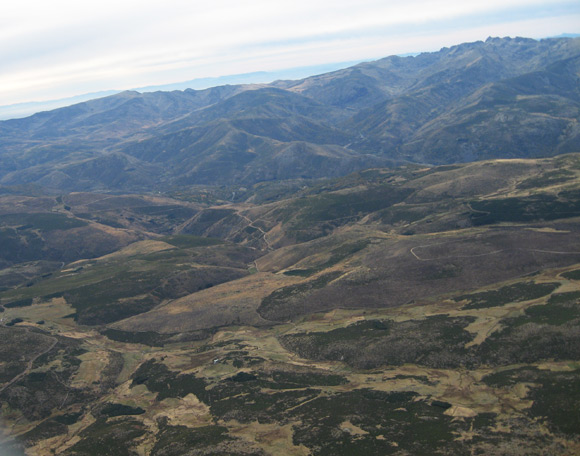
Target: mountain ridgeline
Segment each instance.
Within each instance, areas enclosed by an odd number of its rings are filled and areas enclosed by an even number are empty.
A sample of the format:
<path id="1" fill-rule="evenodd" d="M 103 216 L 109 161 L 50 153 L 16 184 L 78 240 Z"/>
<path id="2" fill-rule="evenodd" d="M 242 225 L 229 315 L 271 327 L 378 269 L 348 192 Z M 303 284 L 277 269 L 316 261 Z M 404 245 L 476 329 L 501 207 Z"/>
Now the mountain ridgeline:
<path id="1" fill-rule="evenodd" d="M 78 191 L 113 191 L 132 192 L 165 191 L 186 185 L 227 185 L 250 186 L 263 181 L 336 177 L 361 169 L 413 163 L 436 165 L 496 158 L 539 158 L 580 150 L 580 39 L 565 38 L 537 40 L 521 38 L 490 38 L 484 42 L 468 43 L 410 57 L 393 56 L 297 81 L 277 81 L 271 84 L 224 86 L 209 89 L 146 93 L 127 92 L 19 119 L 0 122 L 0 188 L 33 183 L 55 192 Z"/>

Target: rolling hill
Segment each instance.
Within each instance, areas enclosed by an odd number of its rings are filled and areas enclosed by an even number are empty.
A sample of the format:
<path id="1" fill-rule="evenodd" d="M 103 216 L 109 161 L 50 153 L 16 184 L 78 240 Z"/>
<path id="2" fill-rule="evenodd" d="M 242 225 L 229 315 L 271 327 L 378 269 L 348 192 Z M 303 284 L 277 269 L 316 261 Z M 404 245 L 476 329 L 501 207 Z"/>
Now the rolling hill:
<path id="1" fill-rule="evenodd" d="M 150 455 L 216 454 L 421 454 L 434 451 L 440 454 L 572 454 L 579 445 L 578 409 L 580 294 L 580 154 L 570 154 L 544 159 L 505 159 L 432 167 L 410 164 L 397 168 L 372 168 L 327 180 L 260 183 L 241 191 L 232 204 L 229 188 L 187 187 L 169 196 L 119 195 L 74 192 L 55 196 L 0 196 L 2 261 L 0 273 L 1 350 L 0 373 L 1 423 L 10 435 L 3 449 L 37 455 L 145 454 Z"/>

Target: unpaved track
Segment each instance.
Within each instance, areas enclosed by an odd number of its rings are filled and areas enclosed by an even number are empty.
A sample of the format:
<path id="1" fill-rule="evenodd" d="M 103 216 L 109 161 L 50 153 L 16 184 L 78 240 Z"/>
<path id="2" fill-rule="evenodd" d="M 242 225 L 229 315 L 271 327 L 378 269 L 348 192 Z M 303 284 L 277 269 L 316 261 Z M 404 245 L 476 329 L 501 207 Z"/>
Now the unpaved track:
<path id="1" fill-rule="evenodd" d="M 270 243 L 267 238 L 267 234 L 263 229 L 258 226 L 255 226 L 253 221 L 246 216 L 240 212 L 237 212 L 237 216 L 238 215 L 248 222 L 248 226 L 250 226 L 258 230 L 262 235 L 262 237 L 266 245 L 268 250 L 273 250 L 273 249 Z"/>
<path id="2" fill-rule="evenodd" d="M 462 258 L 473 258 L 492 255 L 498 254 L 503 252 L 514 251 L 518 251 L 533 252 L 553 254 L 564 255 L 580 255 L 580 252 L 567 252 L 547 250 L 536 249 L 528 248 L 518 248 L 502 249 L 484 253 L 480 254 L 468 255 L 456 255 L 443 257 L 431 258 L 422 258 L 414 251 L 417 249 L 439 245 L 446 244 L 444 243 L 438 243 L 434 244 L 431 244 L 416 246 L 410 249 L 410 253 L 419 261 L 436 261 L 449 259 Z M 455 242 L 456 241 L 451 241 L 448 243 Z"/>
<path id="3" fill-rule="evenodd" d="M 30 359 L 25 370 L 16 376 L 4 386 L 0 388 L 0 393 L 21 379 L 29 373 L 35 361 L 40 357 L 52 350 L 57 343 L 58 339 L 48 336 L 52 339 L 51 345 L 45 350 L 39 353 Z M 29 328 L 27 326 L 26 331 L 29 332 Z"/>

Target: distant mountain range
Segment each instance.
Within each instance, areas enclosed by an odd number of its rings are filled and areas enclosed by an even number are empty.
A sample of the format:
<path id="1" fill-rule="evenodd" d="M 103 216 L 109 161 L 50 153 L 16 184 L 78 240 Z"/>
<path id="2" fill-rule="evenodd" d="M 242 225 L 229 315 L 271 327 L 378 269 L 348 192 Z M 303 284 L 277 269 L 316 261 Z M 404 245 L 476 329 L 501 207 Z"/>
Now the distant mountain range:
<path id="1" fill-rule="evenodd" d="M 263 181 L 341 176 L 358 169 L 407 163 L 445 164 L 495 158 L 536 158 L 580 150 L 580 38 L 555 38 L 538 41 L 524 38 L 490 38 L 484 42 L 467 43 L 411 57 L 391 57 L 300 80 L 278 81 L 270 84 L 228 85 L 202 90 L 139 93 L 125 92 L 22 118 L 0 122 L 0 186 L 36 184 L 55 192 L 74 191 L 119 191 L 128 192 L 165 191 L 186 185 L 251 185 Z"/>
<path id="2" fill-rule="evenodd" d="M 223 85 L 259 83 L 267 83 L 281 79 L 299 79 L 313 75 L 341 69 L 361 62 L 362 60 L 349 62 L 341 62 L 300 67 L 271 71 L 263 71 L 214 77 L 203 77 L 181 82 L 146 86 L 131 89 L 141 93 L 146 92 L 194 89 L 198 90 Z M 41 101 L 24 102 L 0 106 L 0 120 L 6 120 L 27 117 L 36 113 L 60 108 L 102 97 L 113 95 L 121 92 L 124 90 L 108 90 L 99 92 L 89 93 L 64 98 Z"/>

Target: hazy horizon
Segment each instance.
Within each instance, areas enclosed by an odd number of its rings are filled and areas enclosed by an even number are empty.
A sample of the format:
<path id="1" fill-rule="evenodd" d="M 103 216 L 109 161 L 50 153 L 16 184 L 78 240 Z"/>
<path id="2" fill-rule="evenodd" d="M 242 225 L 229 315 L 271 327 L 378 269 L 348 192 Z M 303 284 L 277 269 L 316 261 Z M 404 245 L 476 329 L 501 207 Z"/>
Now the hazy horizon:
<path id="1" fill-rule="evenodd" d="M 483 40 L 489 36 L 521 36 L 536 38 L 576 32 L 580 21 L 580 4 L 574 0 L 555 0 L 548 5 L 544 0 L 492 0 L 485 2 L 464 2 L 448 0 L 434 4 L 425 0 L 410 0 L 403 4 L 381 0 L 314 2 L 300 0 L 293 2 L 255 0 L 248 5 L 230 0 L 220 0 L 209 4 L 179 0 L 163 2 L 128 0 L 124 2 L 58 0 L 48 3 L 32 0 L 24 0 L 4 7 L 1 23 L 0 55 L 4 69 L 0 77 L 0 106 L 67 98 L 82 94 L 171 84 L 185 81 L 261 72 L 275 72 L 288 69 L 375 59 L 391 55 L 433 51 L 459 43 Z"/>
<path id="2" fill-rule="evenodd" d="M 24 102 L 6 105 L 0 105 L 0 121 L 22 118 L 41 112 L 69 106 L 79 103 L 117 94 L 126 91 L 137 91 L 142 93 L 157 91 L 183 90 L 188 89 L 201 90 L 222 85 L 233 84 L 253 84 L 270 83 L 276 80 L 295 80 L 329 72 L 335 71 L 367 61 L 371 61 L 395 55 L 403 57 L 417 55 L 423 52 L 436 52 L 445 47 L 432 51 L 421 51 L 381 56 L 374 59 L 362 59 L 345 62 L 334 62 L 311 66 L 287 68 L 274 71 L 259 71 L 248 73 L 224 75 L 215 77 L 198 78 L 190 80 L 168 82 L 163 84 L 140 87 L 128 87 L 121 89 L 113 89 L 87 93 L 80 93 L 62 98 Z M 535 38 L 539 40 L 543 39 L 564 37 L 575 38 L 580 37 L 580 34 L 570 33 L 562 33 L 555 36 Z M 449 46 L 459 45 L 463 43 L 454 43 Z"/>

